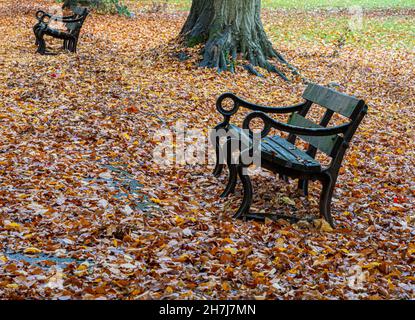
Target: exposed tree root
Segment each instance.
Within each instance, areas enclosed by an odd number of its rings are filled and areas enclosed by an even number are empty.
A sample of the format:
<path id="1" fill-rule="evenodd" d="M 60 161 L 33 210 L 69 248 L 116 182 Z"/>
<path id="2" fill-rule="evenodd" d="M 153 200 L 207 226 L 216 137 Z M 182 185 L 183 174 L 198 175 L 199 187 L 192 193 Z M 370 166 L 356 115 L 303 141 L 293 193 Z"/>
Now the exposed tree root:
<path id="1" fill-rule="evenodd" d="M 251 64 L 248 64 L 243 67 L 250 73 L 256 76 L 263 77 L 264 77 L 264 75 L 257 71 Z"/>

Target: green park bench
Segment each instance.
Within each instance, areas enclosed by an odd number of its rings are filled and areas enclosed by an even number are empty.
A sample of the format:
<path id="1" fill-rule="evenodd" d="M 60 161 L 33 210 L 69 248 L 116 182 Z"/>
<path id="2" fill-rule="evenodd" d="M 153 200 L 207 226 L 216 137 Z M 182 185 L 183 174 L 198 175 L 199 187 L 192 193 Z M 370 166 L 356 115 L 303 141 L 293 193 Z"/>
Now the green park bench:
<path id="1" fill-rule="evenodd" d="M 262 137 L 260 141 L 261 167 L 278 174 L 288 180 L 288 176 L 299 180 L 299 187 L 307 196 L 309 181 L 320 181 L 322 185 L 320 201 L 320 214 L 332 226 L 334 225 L 331 213 L 331 202 L 338 175 L 346 152 L 355 133 L 367 112 L 368 108 L 364 101 L 341 93 L 329 88 L 314 84 L 309 84 L 303 95 L 305 101 L 299 104 L 287 107 L 269 107 L 257 105 L 247 102 L 231 93 L 226 93 L 219 97 L 217 104 L 217 110 L 223 115 L 224 121 L 215 128 L 223 129 L 227 132 L 239 132 L 239 138 L 248 132 L 248 139 L 252 139 L 253 133 L 251 127 L 253 119 L 261 119 L 263 123 Z M 225 197 L 234 192 L 239 177 L 242 182 L 244 195 L 242 203 L 234 218 L 257 219 L 275 216 L 249 213 L 252 202 L 253 190 L 250 178 L 244 169 L 253 164 L 240 161 L 232 162 L 229 153 L 226 160 L 229 170 L 229 182 L 221 197 Z M 230 147 L 230 143 L 233 138 L 228 138 L 228 143 L 224 146 L 220 146 L 218 136 L 216 142 L 217 163 L 214 172 L 216 176 L 220 175 L 224 167 L 224 161 L 220 161 L 220 155 Z M 241 127 L 231 124 L 231 119 L 241 107 L 254 111 L 246 116 Z M 317 123 L 306 117 L 315 105 L 323 107 L 325 111 L 320 121 Z M 347 119 L 347 123 L 337 126 L 327 127 L 336 112 Z M 268 115 L 272 114 L 291 114 L 288 123 L 279 122 Z M 330 158 L 330 164 L 324 165 L 315 158 L 319 150 Z M 271 129 L 275 129 L 288 133 L 288 137 L 284 138 L 279 135 L 270 135 Z M 308 146 L 306 150 L 302 150 L 296 143 L 298 139 L 305 141 Z M 245 149 L 239 152 L 254 152 L 252 143 L 245 144 Z M 226 109 L 224 101 L 228 101 L 232 102 L 232 109 Z M 244 144 L 239 143 L 239 149 Z"/>
<path id="2" fill-rule="evenodd" d="M 37 52 L 43 55 L 52 53 L 46 50 L 46 44 L 44 38 L 45 34 L 52 37 L 63 40 L 63 49 L 72 52 L 76 52 L 81 29 L 85 20 L 89 13 L 88 8 L 76 7 L 70 8 L 73 12 L 71 16 L 58 17 L 40 10 L 35 14 L 38 21 L 33 28 L 36 39 L 36 44 L 38 48 Z M 63 31 L 50 27 L 49 22 L 54 21 L 62 22 L 65 26 L 67 30 Z"/>

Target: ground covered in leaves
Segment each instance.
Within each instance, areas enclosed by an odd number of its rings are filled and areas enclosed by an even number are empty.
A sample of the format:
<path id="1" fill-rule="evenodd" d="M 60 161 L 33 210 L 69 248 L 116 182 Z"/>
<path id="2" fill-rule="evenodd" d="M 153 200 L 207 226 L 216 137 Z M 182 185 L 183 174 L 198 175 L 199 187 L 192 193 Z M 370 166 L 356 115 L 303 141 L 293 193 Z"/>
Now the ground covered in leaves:
<path id="1" fill-rule="evenodd" d="M 173 10 L 148 14 L 144 8 L 133 8 L 134 18 L 91 15 L 84 26 L 78 54 L 63 54 L 47 57 L 36 55 L 32 30 L 35 10 L 53 5 L 51 1 L 40 2 L 1 0 L 0 8 L 2 42 L 0 55 L 0 298 L 115 299 L 195 298 L 318 299 L 402 299 L 415 298 L 415 212 L 415 66 L 415 54 L 412 46 L 390 46 L 372 41 L 368 47 L 334 31 L 321 42 L 288 37 L 312 29 L 316 22 L 335 18 L 343 13 L 303 12 L 298 24 L 298 15 L 280 11 L 264 11 L 264 23 L 275 45 L 308 79 L 321 84 L 335 83 L 343 91 L 365 98 L 371 108 L 344 163 L 334 198 L 333 215 L 338 225 L 334 231 L 323 224 L 247 223 L 230 219 L 240 200 L 240 192 L 225 201 L 218 198 L 226 180 L 211 177 L 211 165 L 163 167 L 155 164 L 152 157 L 159 129 L 172 129 L 180 119 L 191 129 L 211 128 L 221 120 L 215 110 L 215 99 L 220 93 L 231 91 L 258 103 L 273 105 L 283 105 L 298 101 L 304 86 L 300 81 L 284 82 L 275 75 L 265 73 L 265 78 L 253 77 L 239 66 L 237 75 L 196 68 L 198 49 L 186 50 L 191 59 L 180 62 L 173 41 L 186 17 L 186 12 Z M 298 194 L 295 183 L 288 184 L 264 173 L 253 178 L 256 194 L 254 210 L 291 214 L 317 214 L 318 184 L 313 184 L 308 200 Z M 383 12 L 414 23 L 414 12 L 410 10 L 392 11 Z M 287 37 L 278 37 L 278 27 Z"/>

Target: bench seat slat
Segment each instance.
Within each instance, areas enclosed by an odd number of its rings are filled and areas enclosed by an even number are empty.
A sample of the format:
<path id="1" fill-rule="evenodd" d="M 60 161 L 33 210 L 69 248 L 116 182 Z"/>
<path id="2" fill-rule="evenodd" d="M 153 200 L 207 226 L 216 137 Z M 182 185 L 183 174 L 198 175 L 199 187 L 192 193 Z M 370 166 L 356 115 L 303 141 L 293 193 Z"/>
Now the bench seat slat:
<path id="1" fill-rule="evenodd" d="M 319 162 L 314 159 L 309 155 L 284 139 L 279 136 L 274 136 L 272 137 L 268 137 L 264 139 L 261 144 L 262 156 L 267 160 L 283 166 L 307 172 L 321 172 L 321 166 Z"/>
<path id="2" fill-rule="evenodd" d="M 277 164 L 299 170 L 303 170 L 307 172 L 321 172 L 321 166 L 319 162 L 305 152 L 299 149 L 285 139 L 284 139 L 279 136 L 270 136 L 265 138 L 261 142 L 261 148 L 262 156 L 267 160 Z M 233 130 L 234 138 L 238 137 L 246 143 L 253 140 L 246 134 L 246 132 L 239 127 L 234 125 L 230 125 L 230 129 Z"/>

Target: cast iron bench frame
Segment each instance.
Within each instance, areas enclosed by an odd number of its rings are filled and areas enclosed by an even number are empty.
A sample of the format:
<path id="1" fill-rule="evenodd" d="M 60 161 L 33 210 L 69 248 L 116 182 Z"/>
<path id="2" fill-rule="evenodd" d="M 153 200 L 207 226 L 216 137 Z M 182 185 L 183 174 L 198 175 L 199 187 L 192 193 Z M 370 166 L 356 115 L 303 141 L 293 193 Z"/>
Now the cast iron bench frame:
<path id="1" fill-rule="evenodd" d="M 35 43 L 38 47 L 37 52 L 43 55 L 48 55 L 55 54 L 46 50 L 46 44 L 43 38 L 46 35 L 63 40 L 63 49 L 71 52 L 76 53 L 80 32 L 84 22 L 89 13 L 88 8 L 76 7 L 72 7 L 73 14 L 69 16 L 65 16 L 61 17 L 52 15 L 41 10 L 37 11 L 36 16 L 38 21 L 33 28 L 36 39 Z M 53 20 L 64 23 L 67 29 L 66 32 L 49 27 L 49 22 Z"/>
<path id="2" fill-rule="evenodd" d="M 320 201 L 320 214 L 334 228 L 334 224 L 331 212 L 331 201 L 344 156 L 355 133 L 368 110 L 366 103 L 362 100 L 316 84 L 309 84 L 303 94 L 304 102 L 289 107 L 270 107 L 253 104 L 242 99 L 231 93 L 225 93 L 219 97 L 216 104 L 218 112 L 222 114 L 225 120 L 214 129 L 228 131 L 232 129 L 242 131 L 239 127 L 230 124 L 231 117 L 237 113 L 241 106 L 252 111 L 243 122 L 242 128 L 250 131 L 248 136 L 252 137 L 251 124 L 254 119 L 261 119 L 264 125 L 261 135 L 261 161 L 262 167 L 278 174 L 288 180 L 288 177 L 299 179 L 299 187 L 307 196 L 309 181 L 320 181 L 322 185 Z M 234 218 L 259 219 L 271 218 L 275 215 L 261 215 L 248 213 L 252 204 L 253 192 L 251 181 L 244 169 L 252 165 L 243 163 L 233 164 L 228 156 L 227 162 L 229 170 L 229 182 L 221 197 L 226 197 L 235 191 L 238 178 L 242 181 L 244 194 L 242 203 Z M 219 138 L 216 137 L 216 155 L 217 162 L 213 174 L 219 177 L 224 167 L 221 157 L 225 149 L 229 149 L 230 138 L 223 148 L 219 145 Z M 326 110 L 318 125 L 306 117 L 311 108 L 315 104 L 324 107 Z M 345 124 L 327 128 L 335 112 L 351 120 Z M 318 150 L 331 157 L 330 165 L 326 166 L 321 165 L 315 158 Z M 288 114 L 291 113 L 288 123 L 283 123 L 271 118 L 268 114 Z M 279 136 L 268 136 L 272 128 L 289 134 L 287 140 Z M 309 144 L 307 151 L 303 151 L 295 146 L 298 137 Z M 223 106 L 223 102 L 230 98 L 233 102 L 233 108 L 227 111 Z M 240 152 L 252 152 L 252 146 Z"/>

